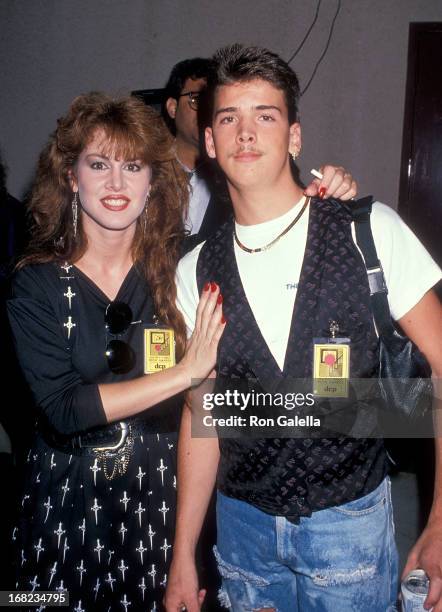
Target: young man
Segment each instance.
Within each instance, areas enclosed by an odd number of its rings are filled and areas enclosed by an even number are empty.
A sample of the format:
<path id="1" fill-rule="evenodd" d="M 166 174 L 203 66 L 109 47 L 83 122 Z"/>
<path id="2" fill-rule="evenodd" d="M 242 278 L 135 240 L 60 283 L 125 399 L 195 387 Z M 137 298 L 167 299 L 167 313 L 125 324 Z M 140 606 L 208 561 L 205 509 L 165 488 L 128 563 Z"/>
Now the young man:
<path id="1" fill-rule="evenodd" d="M 379 358 L 366 271 L 352 235 L 351 215 L 334 201 L 316 201 L 310 207 L 301 188 L 293 180 L 288 156 L 299 153 L 302 135 L 297 121 L 298 81 L 286 62 L 267 50 L 234 45 L 218 52 L 215 58 L 217 68 L 208 87 L 213 93 L 212 125 L 205 130 L 208 155 L 216 159 L 225 174 L 236 220 L 224 224 L 215 235 L 189 253 L 180 263 L 177 276 L 179 303 L 190 331 L 193 327 L 199 292 L 208 279 L 220 284 L 227 325 L 219 347 L 218 376 L 228 379 L 256 379 L 264 391 L 272 391 L 272 380 L 312 378 L 315 338 L 333 334 L 331 320 L 351 339 L 350 377 L 366 377 L 376 369 Z M 394 611 L 397 593 L 397 560 L 390 494 L 383 441 L 376 438 L 351 438 L 340 435 L 330 438 L 199 438 L 191 436 L 191 410 L 184 408 L 179 447 L 178 519 L 173 559 L 165 602 L 168 612 L 185 608 L 190 612 L 199 611 L 205 592 L 198 590 L 193 554 L 212 489 L 217 479 L 218 544 L 215 552 L 223 582 L 220 600 L 236 612 L 246 610 L 372 612 Z M 431 289 L 440 278 L 440 270 L 407 227 L 391 209 L 376 202 L 371 218 L 377 252 L 384 266 L 392 315 L 428 358 L 435 378 L 442 374 L 442 322 L 440 303 Z M 426 528 L 411 553 L 405 570 L 422 567 L 430 577 L 431 586 L 427 604 L 442 611 L 442 439 L 436 439 L 438 466 L 433 508 Z"/>
<path id="2" fill-rule="evenodd" d="M 186 227 L 193 238 L 189 240 L 186 249 L 191 248 L 211 235 L 227 218 L 231 212 L 230 202 L 220 197 L 213 191 L 213 172 L 211 164 L 204 163 L 200 148 L 200 136 L 198 122 L 198 110 L 201 93 L 205 89 L 212 62 L 208 59 L 196 57 L 179 62 L 173 68 L 166 85 L 166 98 L 163 115 L 176 139 L 177 158 L 189 175 L 190 193 L 188 214 L 185 220 Z M 321 194 L 348 200 L 356 196 L 357 188 L 351 176 L 344 168 L 327 165 L 323 169 L 323 180 L 315 179 L 306 189 L 307 195 L 315 195 L 322 189 Z"/>

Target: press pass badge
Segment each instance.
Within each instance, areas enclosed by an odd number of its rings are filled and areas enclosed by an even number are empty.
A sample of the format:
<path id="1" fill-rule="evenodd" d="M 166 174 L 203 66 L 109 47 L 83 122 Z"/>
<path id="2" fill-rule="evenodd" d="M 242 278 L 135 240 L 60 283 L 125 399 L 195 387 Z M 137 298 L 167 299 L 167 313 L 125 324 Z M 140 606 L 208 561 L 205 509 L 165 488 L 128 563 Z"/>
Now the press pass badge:
<path id="1" fill-rule="evenodd" d="M 339 324 L 335 320 L 330 323 L 330 338 L 313 338 L 313 392 L 315 396 L 327 398 L 347 398 L 349 393 L 350 353 L 350 339 L 336 336 L 339 331 Z"/>
<path id="2" fill-rule="evenodd" d="M 174 331 L 169 328 L 153 327 L 144 329 L 144 374 L 151 374 L 171 367 L 175 365 L 175 340 Z"/>

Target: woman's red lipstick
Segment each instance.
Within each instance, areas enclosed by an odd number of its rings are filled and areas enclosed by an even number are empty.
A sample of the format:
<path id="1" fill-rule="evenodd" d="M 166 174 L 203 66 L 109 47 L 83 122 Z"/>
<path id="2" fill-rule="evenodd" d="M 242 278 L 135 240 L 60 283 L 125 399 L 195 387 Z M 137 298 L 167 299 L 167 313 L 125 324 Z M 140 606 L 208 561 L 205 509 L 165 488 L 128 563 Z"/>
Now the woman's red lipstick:
<path id="1" fill-rule="evenodd" d="M 100 201 L 105 208 L 111 211 L 117 212 L 126 209 L 130 202 L 129 198 L 123 195 L 110 195 L 100 199 Z"/>

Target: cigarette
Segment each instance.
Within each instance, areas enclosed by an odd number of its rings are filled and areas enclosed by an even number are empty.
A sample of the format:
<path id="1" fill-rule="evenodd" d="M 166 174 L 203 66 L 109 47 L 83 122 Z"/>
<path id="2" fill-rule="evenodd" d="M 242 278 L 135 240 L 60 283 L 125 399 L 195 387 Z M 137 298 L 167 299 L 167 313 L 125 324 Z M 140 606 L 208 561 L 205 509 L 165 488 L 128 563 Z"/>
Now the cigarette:
<path id="1" fill-rule="evenodd" d="M 323 179 L 323 174 L 319 171 L 315 169 L 313 169 L 310 171 L 312 175 L 321 180 Z"/>

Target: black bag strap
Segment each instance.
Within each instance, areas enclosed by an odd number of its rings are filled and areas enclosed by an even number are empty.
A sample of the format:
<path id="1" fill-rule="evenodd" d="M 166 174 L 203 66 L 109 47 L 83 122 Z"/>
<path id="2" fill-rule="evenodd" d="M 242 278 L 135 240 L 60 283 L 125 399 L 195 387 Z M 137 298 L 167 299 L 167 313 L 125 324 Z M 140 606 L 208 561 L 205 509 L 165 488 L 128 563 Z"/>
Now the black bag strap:
<path id="1" fill-rule="evenodd" d="M 373 200 L 373 196 L 367 196 L 354 202 L 350 208 L 355 225 L 356 241 L 362 253 L 367 271 L 370 290 L 370 299 L 374 318 L 379 335 L 386 336 L 390 336 L 394 334 L 395 330 L 392 323 L 387 295 L 388 291 L 381 262 L 378 258 L 371 228 L 370 217 L 372 209 Z"/>

